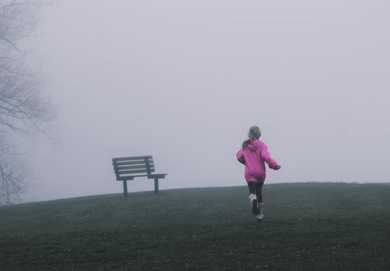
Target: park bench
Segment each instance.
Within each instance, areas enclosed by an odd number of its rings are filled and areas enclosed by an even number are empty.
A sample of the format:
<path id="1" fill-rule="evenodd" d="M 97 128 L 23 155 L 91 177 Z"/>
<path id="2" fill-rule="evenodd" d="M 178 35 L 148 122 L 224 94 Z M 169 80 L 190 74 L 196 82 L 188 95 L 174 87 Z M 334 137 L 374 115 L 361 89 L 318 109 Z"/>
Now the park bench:
<path id="1" fill-rule="evenodd" d="M 158 181 L 161 178 L 165 178 L 166 174 L 152 174 L 155 170 L 154 164 L 152 156 L 138 156 L 134 157 L 129 157 L 113 158 L 112 160 L 113 166 L 117 181 L 123 181 L 123 186 L 124 196 L 127 196 L 127 181 L 133 180 L 137 177 L 146 177 L 149 179 L 154 179 L 155 194 L 158 194 L 158 188 L 159 190 Z"/>

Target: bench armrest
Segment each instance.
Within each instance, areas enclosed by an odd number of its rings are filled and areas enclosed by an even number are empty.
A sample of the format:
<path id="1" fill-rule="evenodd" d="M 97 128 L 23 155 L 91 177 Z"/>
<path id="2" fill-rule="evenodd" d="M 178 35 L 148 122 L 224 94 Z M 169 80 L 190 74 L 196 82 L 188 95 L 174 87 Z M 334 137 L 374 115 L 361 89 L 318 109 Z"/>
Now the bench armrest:
<path id="1" fill-rule="evenodd" d="M 166 175 L 169 175 L 167 174 L 151 174 L 147 177 L 150 178 L 165 178 Z"/>

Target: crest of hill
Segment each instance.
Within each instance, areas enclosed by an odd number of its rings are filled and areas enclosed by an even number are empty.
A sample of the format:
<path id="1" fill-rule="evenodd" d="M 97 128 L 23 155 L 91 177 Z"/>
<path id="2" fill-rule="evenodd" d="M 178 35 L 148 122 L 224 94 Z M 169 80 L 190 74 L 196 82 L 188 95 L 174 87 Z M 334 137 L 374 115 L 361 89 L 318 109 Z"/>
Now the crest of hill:
<path id="1" fill-rule="evenodd" d="M 214 216 L 233 215 L 239 217 L 243 214 L 248 215 L 248 192 L 246 187 L 221 187 L 163 190 L 156 196 L 152 191 L 131 193 L 126 198 L 121 194 L 109 194 L 21 204 L 10 206 L 4 206 L 0 208 L 0 229 L 4 231 L 29 230 L 30 232 L 57 229 L 111 227 L 126 224 L 140 223 L 153 220 L 176 221 L 190 221 L 193 215 L 210 219 Z M 266 212 L 273 216 L 304 215 L 311 215 L 320 213 L 338 213 L 358 207 L 366 206 L 370 213 L 384 205 L 377 202 L 382 200 L 387 202 L 390 195 L 390 184 L 320 183 L 279 183 L 279 184 L 266 184 L 263 189 L 264 204 Z"/>

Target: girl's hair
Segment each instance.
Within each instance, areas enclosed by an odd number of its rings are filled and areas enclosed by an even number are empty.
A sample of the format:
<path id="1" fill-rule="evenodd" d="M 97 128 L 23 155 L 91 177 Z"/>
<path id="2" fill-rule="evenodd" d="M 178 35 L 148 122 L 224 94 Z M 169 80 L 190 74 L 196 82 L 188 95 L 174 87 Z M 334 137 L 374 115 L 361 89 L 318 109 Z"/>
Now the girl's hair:
<path id="1" fill-rule="evenodd" d="M 261 134 L 260 128 L 257 126 L 251 126 L 248 133 L 248 139 L 243 142 L 242 145 L 242 149 L 243 149 L 252 141 L 260 138 Z"/>

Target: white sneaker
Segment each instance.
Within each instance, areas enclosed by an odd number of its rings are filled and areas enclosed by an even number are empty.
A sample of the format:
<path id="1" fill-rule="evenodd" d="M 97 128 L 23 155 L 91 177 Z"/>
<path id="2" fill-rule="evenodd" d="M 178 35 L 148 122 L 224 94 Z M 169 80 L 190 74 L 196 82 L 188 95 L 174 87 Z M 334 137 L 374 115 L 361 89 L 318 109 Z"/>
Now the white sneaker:
<path id="1" fill-rule="evenodd" d="M 260 214 L 256 216 L 256 218 L 258 222 L 262 222 L 263 216 L 265 215 L 262 214 Z"/>

